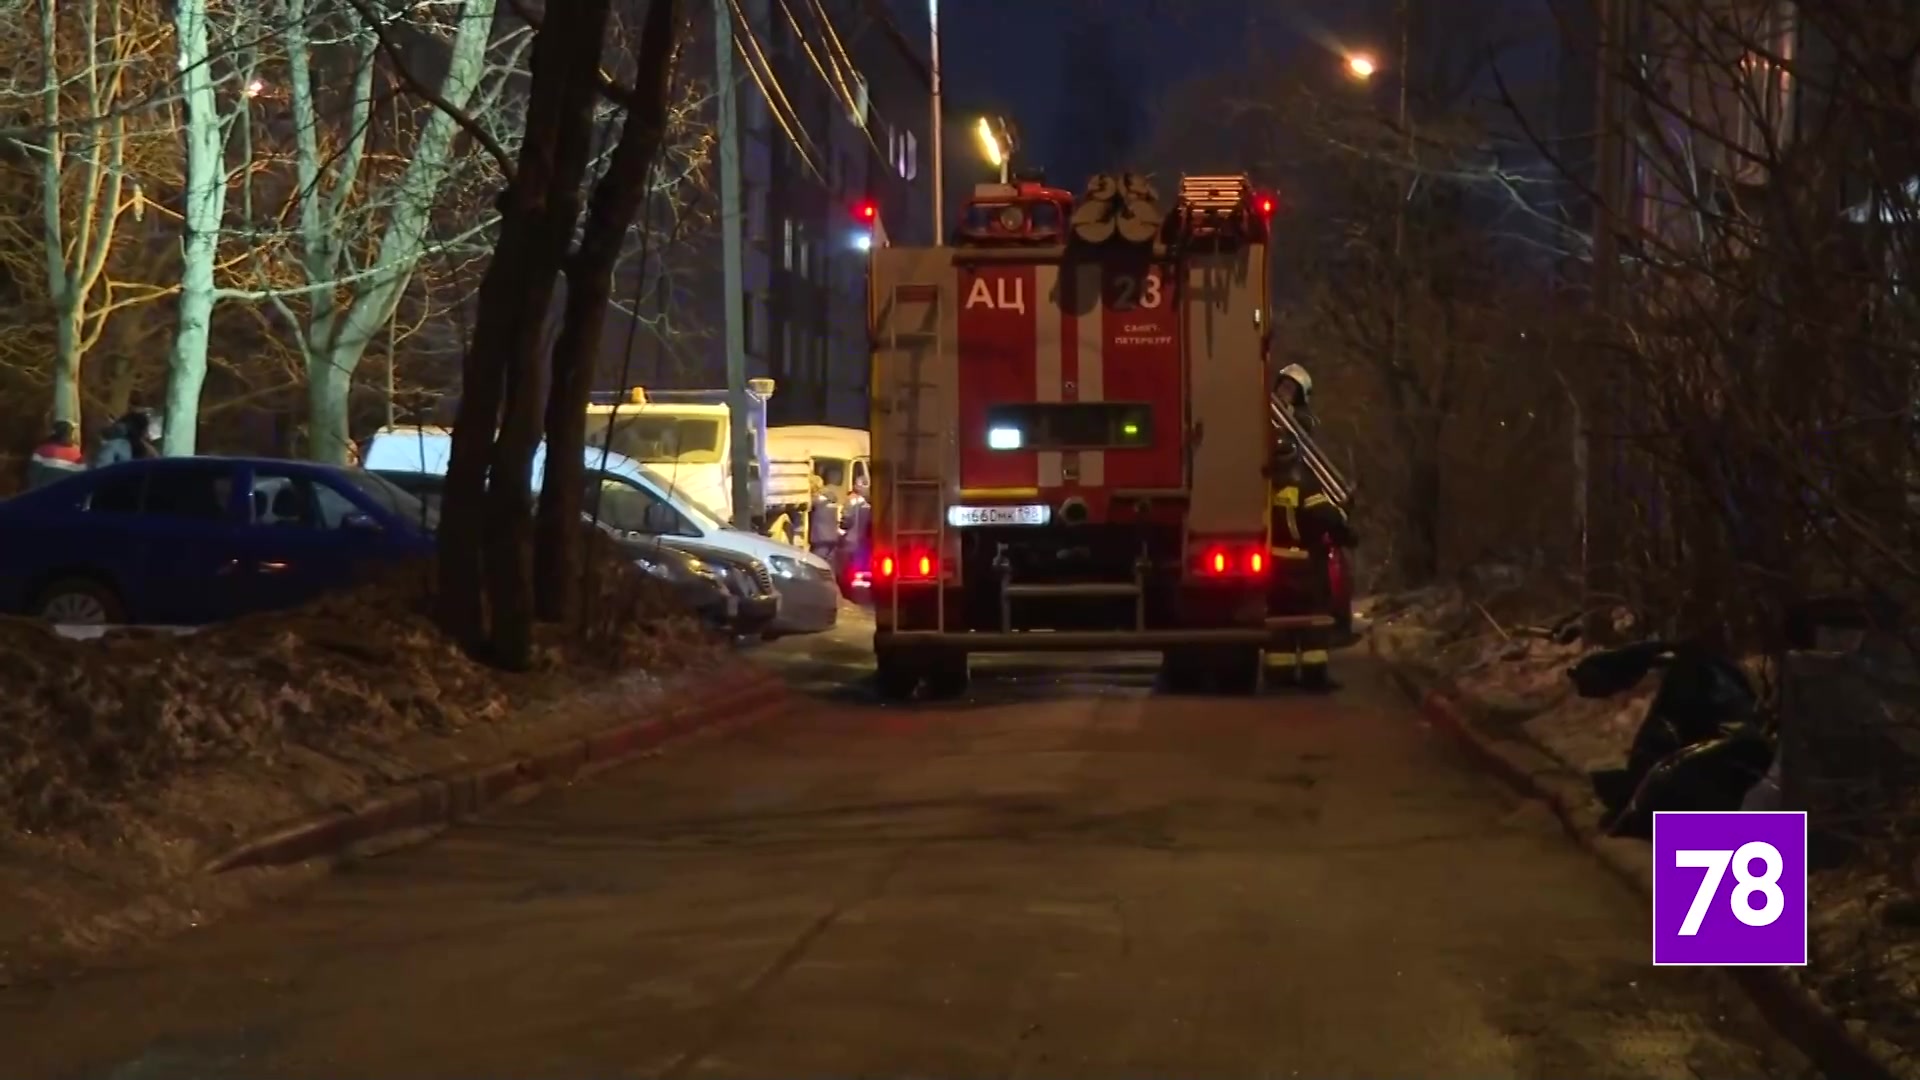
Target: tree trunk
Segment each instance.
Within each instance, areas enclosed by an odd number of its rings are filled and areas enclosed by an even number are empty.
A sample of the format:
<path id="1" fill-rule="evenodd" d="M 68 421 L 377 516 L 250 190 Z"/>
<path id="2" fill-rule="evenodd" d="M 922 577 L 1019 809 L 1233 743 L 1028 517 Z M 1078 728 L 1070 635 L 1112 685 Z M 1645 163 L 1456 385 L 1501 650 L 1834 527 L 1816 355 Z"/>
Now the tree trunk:
<path id="1" fill-rule="evenodd" d="M 181 286 L 177 302 L 178 326 L 170 358 L 170 371 L 164 407 L 164 452 L 175 457 L 195 454 L 199 404 L 206 375 L 211 325 L 216 299 L 215 264 L 227 193 L 220 114 L 209 65 L 208 0 L 178 0 L 174 16 L 185 118 L 186 169 L 183 223 Z"/>
<path id="2" fill-rule="evenodd" d="M 309 385 L 331 382 L 341 398 L 331 402 L 311 394 L 308 424 L 315 461 L 342 462 L 350 436 L 345 398 L 354 375 L 372 341 L 390 320 L 432 238 L 434 213 L 461 136 L 459 125 L 445 109 L 435 108 L 411 148 L 409 165 L 394 191 L 374 263 L 385 271 L 352 287 L 352 296 L 326 335 L 325 347 L 308 351 L 313 363 L 333 369 L 325 375 L 310 369 Z M 470 0 L 462 5 L 461 24 L 452 43 L 446 72 L 437 88 L 444 100 L 461 109 L 469 108 L 487 73 L 487 54 L 493 35 L 497 0 Z M 350 210 L 338 207 L 306 228 L 339 229 Z M 322 456 L 322 448 L 341 457 Z"/>
<path id="3" fill-rule="evenodd" d="M 63 297 L 59 306 L 63 309 L 57 320 L 53 380 L 53 420 L 72 423 L 78 432 L 83 417 L 80 389 L 81 358 L 79 345 L 81 333 L 76 305 Z"/>
<path id="4" fill-rule="evenodd" d="M 650 190 L 654 162 L 664 137 L 678 14 L 678 0 L 652 0 L 642 32 L 637 62 L 640 77 L 607 171 L 594 188 L 580 247 L 567 264 L 567 292 L 561 332 L 554 346 L 545 423 L 547 456 L 536 527 L 534 578 L 537 614 L 548 621 L 566 621 L 577 608 L 581 510 L 584 481 L 586 411 L 611 294 L 612 276 L 630 228 Z"/>
<path id="5" fill-rule="evenodd" d="M 532 455 L 540 436 L 538 349 L 553 290 L 579 210 L 579 190 L 589 159 L 599 57 L 611 0 L 554 6 L 534 45 L 526 132 L 515 175 L 503 199 L 500 237 L 480 289 L 478 318 L 465 360 L 440 532 L 441 617 L 447 630 L 487 649 L 489 660 L 507 668 L 527 666 L 531 652 L 531 524 L 529 487 Z"/>
<path id="6" fill-rule="evenodd" d="M 352 383 L 352 363 L 335 363 L 332 351 L 316 353 L 318 358 L 309 366 L 308 391 L 308 437 L 305 456 L 317 462 L 344 465 L 348 460 L 350 394 Z"/>
<path id="7" fill-rule="evenodd" d="M 1443 480 L 1439 431 L 1425 430 L 1428 426 L 1416 422 L 1407 433 L 1405 448 L 1408 452 L 1409 471 L 1406 493 L 1406 534 L 1407 546 L 1403 564 L 1407 583 L 1411 585 L 1424 585 L 1438 577 L 1440 566 Z"/>

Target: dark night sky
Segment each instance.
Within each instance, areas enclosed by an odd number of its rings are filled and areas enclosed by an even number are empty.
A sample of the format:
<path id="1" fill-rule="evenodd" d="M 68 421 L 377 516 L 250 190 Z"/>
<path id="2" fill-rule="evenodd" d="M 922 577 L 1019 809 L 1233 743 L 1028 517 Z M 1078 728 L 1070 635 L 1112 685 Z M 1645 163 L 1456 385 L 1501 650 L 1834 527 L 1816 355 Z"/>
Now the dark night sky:
<path id="1" fill-rule="evenodd" d="M 1071 159 L 1072 148 L 1057 145 L 1055 115 L 1063 92 L 1061 50 L 1077 19 L 1101 19 L 1110 23 L 1121 54 L 1119 61 L 1137 83 L 1137 106 L 1148 115 L 1168 85 L 1197 74 L 1243 63 L 1255 49 L 1308 62 L 1328 62 L 1338 42 L 1365 48 L 1368 0 L 948 0 L 942 6 L 943 62 L 949 99 L 955 106 L 1001 101 L 1022 129 L 1027 155 L 1071 176 L 1082 163 Z"/>
<path id="2" fill-rule="evenodd" d="M 1346 49 L 1391 54 L 1392 0 L 947 0 L 941 5 L 943 66 L 950 108 L 999 107 L 1010 113 L 1023 132 L 1022 156 L 1045 167 L 1051 179 L 1073 188 L 1100 163 L 1076 160 L 1077 151 L 1058 135 L 1057 115 L 1063 86 L 1061 53 L 1077 19 L 1108 20 L 1144 116 L 1143 137 L 1152 130 L 1152 111 L 1169 86 L 1192 76 L 1240 67 L 1258 55 L 1267 63 L 1336 65 Z M 1506 19 L 1522 19 L 1539 0 L 1467 0 L 1483 19 L 1497 9 Z M 925 0 L 892 0 L 897 5 L 923 7 Z M 1508 52 L 1501 67 L 1509 71 L 1518 57 Z M 1181 117 L 1181 123 L 1206 121 Z"/>

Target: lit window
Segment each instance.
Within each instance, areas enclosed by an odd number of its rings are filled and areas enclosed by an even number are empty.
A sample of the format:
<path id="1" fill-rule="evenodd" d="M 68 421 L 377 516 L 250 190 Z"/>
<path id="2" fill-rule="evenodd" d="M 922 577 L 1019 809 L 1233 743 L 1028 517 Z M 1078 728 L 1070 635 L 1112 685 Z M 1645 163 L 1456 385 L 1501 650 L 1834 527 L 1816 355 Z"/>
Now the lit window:
<path id="1" fill-rule="evenodd" d="M 790 270 L 793 268 L 796 248 L 796 222 L 791 218 L 783 220 L 784 242 L 783 267 Z"/>
<path id="2" fill-rule="evenodd" d="M 909 132 L 905 134 L 901 175 L 906 180 L 911 181 L 917 178 L 917 138 L 913 133 Z"/>

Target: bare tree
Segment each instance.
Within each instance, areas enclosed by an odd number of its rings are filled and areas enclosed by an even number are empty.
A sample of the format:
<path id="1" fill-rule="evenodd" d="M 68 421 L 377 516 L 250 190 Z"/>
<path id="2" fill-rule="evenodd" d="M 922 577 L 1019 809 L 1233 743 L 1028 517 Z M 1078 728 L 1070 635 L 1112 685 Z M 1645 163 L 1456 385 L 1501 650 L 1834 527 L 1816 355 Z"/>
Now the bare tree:
<path id="1" fill-rule="evenodd" d="M 477 645 L 496 663 L 515 668 L 529 663 L 533 622 L 531 460 L 541 435 L 539 351 L 545 321 L 581 209 L 581 189 L 591 160 L 594 110 L 600 94 L 598 74 L 610 16 L 610 0 L 587 0 L 550 10 L 535 38 L 526 125 L 519 158 L 502 200 L 502 219 L 494 257 L 480 288 L 478 317 L 465 361 L 444 506 L 440 563 L 442 619 L 448 630 Z"/>
<path id="2" fill-rule="evenodd" d="M 83 405 L 81 374 L 84 358 L 101 340 L 116 312 L 169 295 L 174 289 L 163 277 L 135 281 L 117 274 L 113 256 L 125 246 L 121 222 L 164 212 L 149 200 L 147 185 L 166 187 L 176 166 L 173 131 L 164 110 L 130 110 L 129 105 L 165 75 L 170 55 L 163 16 L 155 3 L 90 0 L 68 3 L 38 0 L 28 6 L 35 17 L 0 28 L 0 52 L 7 56 L 13 79 L 0 88 L 0 106 L 38 134 L 13 141 L 30 158 L 38 179 L 39 214 L 0 226 L 17 235 L 6 250 L 22 254 L 38 248 L 39 279 L 52 329 L 50 356 L 53 417 L 80 425 Z"/>
<path id="3" fill-rule="evenodd" d="M 182 266 L 176 311 L 177 329 L 170 356 L 164 416 L 164 450 L 171 455 L 191 455 L 196 451 L 199 405 L 208 367 L 208 354 L 218 293 L 218 259 L 232 173 L 226 146 L 233 124 L 257 90 L 259 12 L 245 0 L 234 0 L 232 6 L 217 5 L 214 0 L 174 0 L 173 17 L 185 161 L 182 200 Z"/>
<path id="4" fill-rule="evenodd" d="M 587 411 L 600 343 L 612 303 L 613 275 L 640 210 L 652 194 L 661 152 L 667 140 L 678 18 L 676 0 L 651 0 L 639 39 L 635 65 L 638 76 L 632 90 L 622 90 L 626 116 L 607 168 L 594 185 L 579 243 L 565 264 L 567 285 L 562 327 L 552 353 L 550 386 L 544 425 L 547 443 L 545 477 L 539 501 L 534 584 L 541 615 L 556 622 L 573 614 L 578 575 Z"/>
<path id="5" fill-rule="evenodd" d="M 1365 493 L 1359 509 L 1370 561 L 1404 581 L 1427 581 L 1451 566 L 1492 555 L 1542 562 L 1568 553 L 1573 532 L 1565 439 L 1548 455 L 1519 451 L 1564 420 L 1569 401 L 1541 356 L 1552 354 L 1561 326 L 1528 316 L 1558 302 L 1542 284 L 1569 241 L 1542 205 L 1552 175 L 1493 101 L 1492 71 L 1523 34 L 1545 30 L 1501 18 L 1513 5 L 1491 0 L 1470 10 L 1415 8 L 1413 25 L 1380 22 L 1378 41 L 1408 40 L 1412 61 L 1404 72 L 1394 49 L 1374 52 L 1375 78 L 1355 79 L 1336 53 L 1311 54 L 1323 63 L 1252 64 L 1182 86 L 1164 113 L 1153 162 L 1167 172 L 1237 165 L 1278 190 L 1275 365 L 1303 361 L 1315 377 L 1329 450 L 1349 459 Z M 1547 500 L 1491 501 L 1482 492 L 1522 487 L 1554 491 L 1559 512 L 1557 535 L 1532 527 Z M 1190 120 L 1202 111 L 1225 120 L 1202 128 Z"/>
<path id="6" fill-rule="evenodd" d="M 267 221 L 248 220 L 239 229 L 248 244 L 271 245 L 279 220 L 291 220 L 291 257 L 268 269 L 258 292 L 284 319 L 303 352 L 309 398 L 309 456 L 335 463 L 347 459 L 349 393 L 355 371 L 376 337 L 387 327 L 414 274 L 424 261 L 475 241 L 493 227 L 497 215 L 470 202 L 458 225 L 436 217 L 461 186 L 491 185 L 506 150 L 502 128 L 514 118 L 507 92 L 532 35 L 524 26 L 497 28 L 495 0 L 476 0 L 443 13 L 416 5 L 397 6 L 371 0 L 285 0 L 277 25 L 281 73 L 285 78 L 284 114 L 292 129 L 291 188 Z M 421 40 L 445 47 L 444 72 L 431 79 L 404 66 L 403 38 L 415 55 L 437 53 Z M 402 131 L 398 108 L 381 110 L 380 97 L 395 104 L 409 93 L 427 100 L 411 111 L 425 111 L 413 132 Z M 385 95 L 378 72 L 387 69 Z"/>

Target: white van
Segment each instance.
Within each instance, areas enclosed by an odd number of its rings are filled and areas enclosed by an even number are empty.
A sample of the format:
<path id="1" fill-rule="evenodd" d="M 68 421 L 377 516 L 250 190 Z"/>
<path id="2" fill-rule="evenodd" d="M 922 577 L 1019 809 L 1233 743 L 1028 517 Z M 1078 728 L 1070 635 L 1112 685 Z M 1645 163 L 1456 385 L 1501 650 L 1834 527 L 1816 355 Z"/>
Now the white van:
<path id="1" fill-rule="evenodd" d="M 693 501 L 733 521 L 733 448 L 731 412 L 725 390 L 653 390 L 635 386 L 626 391 L 594 393 L 588 406 L 587 444 L 607 447 L 638 462 L 676 491 L 687 491 Z M 756 379 L 749 382 L 747 428 L 751 443 L 747 449 L 749 518 L 764 525 L 784 513 L 803 512 L 809 501 L 809 466 L 804 459 L 786 460 L 772 451 L 765 438 L 767 403 L 774 386 L 772 379 Z"/>
<path id="2" fill-rule="evenodd" d="M 767 450 L 773 458 L 799 460 L 812 459 L 813 473 L 822 479 L 824 490 L 838 503 L 842 503 L 857 482 L 870 482 L 871 439 L 869 430 L 821 425 L 789 425 L 770 428 L 767 433 Z"/>
<path id="3" fill-rule="evenodd" d="M 781 597 L 780 612 L 770 629 L 777 634 L 815 633 L 830 629 L 837 623 L 839 592 L 831 565 L 804 550 L 726 525 L 710 509 L 665 484 L 635 460 L 590 446 L 585 455 L 591 501 L 597 496 L 597 517 L 609 526 L 623 531 L 656 535 L 671 545 L 677 538 L 746 555 L 766 563 L 775 575 L 774 587 Z M 445 428 L 406 426 L 382 429 L 367 442 L 361 465 L 371 471 L 446 474 L 451 456 L 451 431 Z M 544 474 L 546 446 L 542 441 L 533 460 L 533 488 L 538 491 Z"/>

